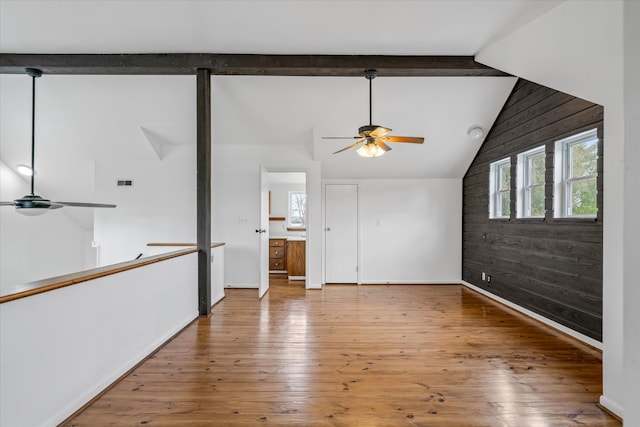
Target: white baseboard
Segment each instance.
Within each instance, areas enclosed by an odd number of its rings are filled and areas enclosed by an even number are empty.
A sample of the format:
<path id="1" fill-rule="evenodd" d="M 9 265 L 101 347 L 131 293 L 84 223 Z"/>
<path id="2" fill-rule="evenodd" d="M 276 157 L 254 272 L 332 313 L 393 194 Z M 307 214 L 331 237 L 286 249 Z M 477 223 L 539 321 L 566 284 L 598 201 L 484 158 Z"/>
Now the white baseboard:
<path id="1" fill-rule="evenodd" d="M 225 296 L 224 292 L 221 293 L 216 295 L 212 295 L 211 300 L 211 304 L 212 306 L 216 304 L 220 301 L 225 298 Z"/>
<path id="2" fill-rule="evenodd" d="M 384 280 L 376 280 L 378 281 L 370 280 L 363 280 L 358 284 L 369 285 L 383 285 L 387 284 L 402 285 L 436 285 L 440 284 L 447 285 L 459 285 L 461 280 L 396 280 L 390 280 L 392 281 Z"/>
<path id="3" fill-rule="evenodd" d="M 460 283 L 467 287 L 507 306 L 526 315 L 566 334 L 595 348 L 602 350 L 602 343 L 545 317 L 505 299 L 463 280 Z"/>
<path id="4" fill-rule="evenodd" d="M 259 289 L 259 286 L 254 284 L 225 284 L 225 288 L 229 288 L 234 289 L 234 288 L 241 289 Z"/>
<path id="5" fill-rule="evenodd" d="M 113 372 L 91 388 L 74 399 L 53 415 L 45 425 L 56 426 L 61 423 L 106 389 L 120 378 L 131 369 L 155 351 L 199 316 L 197 311 L 186 318 L 149 345 L 146 348 L 123 364 L 120 368 Z"/>
<path id="6" fill-rule="evenodd" d="M 306 280 L 306 276 L 288 276 L 288 280 Z"/>
<path id="7" fill-rule="evenodd" d="M 617 403 L 609 399 L 605 396 L 601 394 L 599 401 L 599 403 L 609 411 L 613 413 L 622 419 L 623 417 L 623 408 Z"/>

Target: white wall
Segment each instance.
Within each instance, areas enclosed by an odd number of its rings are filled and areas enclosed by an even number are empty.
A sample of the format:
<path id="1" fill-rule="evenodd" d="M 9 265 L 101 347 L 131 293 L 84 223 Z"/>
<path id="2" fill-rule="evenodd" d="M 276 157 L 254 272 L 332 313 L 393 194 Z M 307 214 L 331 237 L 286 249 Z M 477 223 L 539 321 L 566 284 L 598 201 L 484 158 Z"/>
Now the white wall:
<path id="1" fill-rule="evenodd" d="M 273 172 L 284 171 L 307 172 L 307 200 L 308 206 L 307 251 L 308 259 L 307 288 L 321 288 L 321 196 L 320 163 L 312 160 L 307 150 L 301 146 L 249 145 L 218 145 L 214 144 L 212 148 L 212 240 L 225 242 L 225 282 L 228 287 L 259 287 L 259 235 L 254 231 L 260 227 L 260 164 Z"/>
<path id="2" fill-rule="evenodd" d="M 225 258 L 225 246 L 220 246 L 212 248 L 211 285 L 211 304 L 213 305 L 222 300 L 225 296 L 224 288 L 225 286 L 225 274 L 224 270 Z"/>
<path id="3" fill-rule="evenodd" d="M 443 283 L 459 282 L 461 277 L 462 205 L 462 179 L 431 179 L 427 180 L 364 180 L 359 186 L 362 270 L 361 276 L 362 283 Z"/>
<path id="4" fill-rule="evenodd" d="M 461 262 L 462 184 L 461 179 L 395 179 L 391 180 L 325 180 L 324 184 L 358 184 L 359 234 L 359 279 L 361 283 L 461 283 Z"/>
<path id="5" fill-rule="evenodd" d="M 288 223 L 288 199 L 290 191 L 306 191 L 306 184 L 280 183 L 270 183 L 269 188 L 271 195 L 271 211 L 270 216 L 275 217 L 285 217 L 286 221 L 270 221 L 269 227 L 269 236 L 280 236 L 291 237 L 295 236 L 299 237 L 303 231 L 287 231 Z"/>
<path id="6" fill-rule="evenodd" d="M 535 82 L 603 105 L 605 109 L 604 136 L 604 225 L 603 322 L 603 393 L 601 404 L 621 415 L 624 398 L 623 343 L 623 258 L 623 213 L 625 202 L 623 193 L 624 171 L 623 46 L 623 2 L 619 0 L 595 0 L 591 1 L 565 1 L 547 13 L 478 53 L 475 59 L 480 62 Z"/>
<path id="7" fill-rule="evenodd" d="M 30 426 L 56 426 L 171 337 L 197 316 L 197 257 L 194 253 L 48 292 L 4 303 L 0 305 L 0 415 L 0 425 L 13 427 Z"/>
<path id="8" fill-rule="evenodd" d="M 637 188 L 640 181 L 640 122 L 640 28 L 640 1 L 626 1 L 624 10 L 625 70 L 624 76 L 625 112 L 625 154 L 624 229 L 625 233 L 624 248 L 624 362 L 625 385 L 624 392 L 624 410 L 625 424 L 629 426 L 640 426 L 640 387 L 640 327 L 640 311 L 638 307 L 640 300 L 640 251 L 637 246 L 640 241 L 640 224 L 638 220 L 640 209 L 640 193 Z"/>
<path id="9" fill-rule="evenodd" d="M 169 242 L 196 243 L 196 187 L 195 164 L 195 145 L 176 146 L 163 160 L 137 160 L 105 161 L 96 163 L 96 199 L 106 200 L 117 205 L 117 209 L 104 209 L 95 211 L 94 238 L 99 246 L 99 266 L 132 260 L 140 253 L 146 256 L 152 253 L 146 244 L 152 242 Z M 116 183 L 118 179 L 132 179 L 134 185 L 130 187 L 118 187 Z"/>
<path id="10" fill-rule="evenodd" d="M 64 208 L 50 211 L 43 215 L 31 217 L 18 214 L 12 206 L 0 207 L 0 289 L 12 285 L 70 273 L 94 267 L 92 256 L 91 236 L 65 213 Z M 22 197 L 30 192 L 30 184 L 0 160 L 0 200 L 9 201 Z"/>

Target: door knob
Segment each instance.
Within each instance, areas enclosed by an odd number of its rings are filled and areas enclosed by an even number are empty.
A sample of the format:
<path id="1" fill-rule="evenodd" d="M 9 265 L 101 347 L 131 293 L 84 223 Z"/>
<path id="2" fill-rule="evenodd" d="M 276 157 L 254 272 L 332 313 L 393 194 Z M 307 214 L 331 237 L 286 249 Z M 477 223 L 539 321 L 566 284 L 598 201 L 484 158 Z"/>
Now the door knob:
<path id="1" fill-rule="evenodd" d="M 254 231 L 257 233 L 266 233 L 266 229 L 258 229 Z"/>
<path id="2" fill-rule="evenodd" d="M 331 231 L 330 227 L 328 227 L 324 230 L 328 231 Z"/>

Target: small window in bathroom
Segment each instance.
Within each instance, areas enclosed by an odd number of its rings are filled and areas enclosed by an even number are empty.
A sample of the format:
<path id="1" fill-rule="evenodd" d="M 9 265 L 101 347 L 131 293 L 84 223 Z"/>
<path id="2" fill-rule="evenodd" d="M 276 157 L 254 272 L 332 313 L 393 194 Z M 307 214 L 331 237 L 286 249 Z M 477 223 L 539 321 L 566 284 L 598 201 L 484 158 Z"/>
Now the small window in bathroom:
<path id="1" fill-rule="evenodd" d="M 306 192 L 292 191 L 289 194 L 288 228 L 301 229 L 306 229 Z"/>

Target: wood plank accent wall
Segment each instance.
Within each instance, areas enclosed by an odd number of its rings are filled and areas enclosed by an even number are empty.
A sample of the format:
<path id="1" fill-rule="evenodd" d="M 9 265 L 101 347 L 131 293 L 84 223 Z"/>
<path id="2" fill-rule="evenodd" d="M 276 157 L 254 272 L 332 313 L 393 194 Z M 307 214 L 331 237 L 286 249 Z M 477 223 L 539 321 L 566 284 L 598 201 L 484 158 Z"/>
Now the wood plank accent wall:
<path id="1" fill-rule="evenodd" d="M 463 280 L 597 340 L 602 341 L 603 187 L 603 107 L 558 91 L 520 79 L 507 100 L 495 123 L 463 179 Z M 598 219 L 553 218 L 554 141 L 597 127 L 600 141 L 598 148 Z M 545 219 L 516 219 L 516 169 L 517 154 L 545 144 L 546 158 Z M 490 163 L 507 157 L 511 158 L 511 217 L 507 219 L 489 219 L 489 193 Z M 491 276 L 491 282 L 482 281 L 482 271 Z"/>

